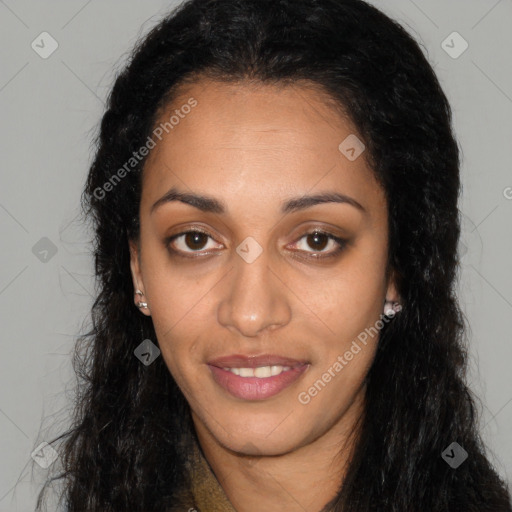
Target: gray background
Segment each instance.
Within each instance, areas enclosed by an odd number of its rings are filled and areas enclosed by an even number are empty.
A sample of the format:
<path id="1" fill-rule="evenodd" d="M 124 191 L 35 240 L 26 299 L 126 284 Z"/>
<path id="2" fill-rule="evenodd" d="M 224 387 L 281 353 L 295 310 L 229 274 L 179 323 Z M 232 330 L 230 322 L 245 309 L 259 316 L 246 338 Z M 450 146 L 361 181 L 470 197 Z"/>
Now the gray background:
<path id="1" fill-rule="evenodd" d="M 48 471 L 32 463 L 31 452 L 41 443 L 59 433 L 68 423 L 73 380 L 70 355 L 76 335 L 88 325 L 88 314 L 94 295 L 93 269 L 87 241 L 90 235 L 77 220 L 79 199 L 91 157 L 92 141 L 104 107 L 104 99 L 135 41 L 159 20 L 175 2 L 29 1 L 0 0 L 0 101 L 1 125 L 0 220 L 1 233 L 0 296 L 1 337 L 0 378 L 0 511 L 28 511 L 34 508 L 36 494 Z M 509 482 L 512 476 L 512 380 L 511 375 L 512 259 L 512 178 L 510 153 L 512 140 L 511 0 L 389 0 L 372 2 L 404 25 L 420 41 L 435 68 L 452 105 L 456 132 L 463 153 L 462 172 L 464 197 L 460 205 L 464 221 L 462 269 L 459 286 L 461 302 L 471 328 L 470 377 L 472 388 L 481 398 L 481 430 L 497 469 Z M 37 37 L 46 30 L 58 43 L 58 49 L 45 60 L 31 48 L 33 40 L 48 51 L 50 40 Z M 462 40 L 448 36 L 456 30 L 470 46 L 456 59 L 444 50 L 460 52 Z M 50 246 L 40 238 L 47 237 L 58 252 L 42 252 Z"/>

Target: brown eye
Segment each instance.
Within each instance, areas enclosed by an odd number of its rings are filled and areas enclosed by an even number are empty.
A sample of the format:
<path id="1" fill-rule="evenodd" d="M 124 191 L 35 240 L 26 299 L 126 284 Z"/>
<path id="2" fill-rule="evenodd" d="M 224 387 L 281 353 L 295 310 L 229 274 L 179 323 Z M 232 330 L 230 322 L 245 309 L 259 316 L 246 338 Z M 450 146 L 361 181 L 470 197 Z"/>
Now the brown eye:
<path id="1" fill-rule="evenodd" d="M 174 235 L 167 239 L 166 243 L 170 251 L 176 254 L 185 255 L 190 254 L 208 249 L 216 248 L 212 237 L 208 233 L 197 230 L 189 230 L 191 231 L 184 232 Z"/>
<path id="2" fill-rule="evenodd" d="M 184 242 L 187 247 L 193 250 L 199 250 L 203 248 L 207 241 L 208 236 L 203 233 L 199 232 L 190 232 L 185 234 L 184 235 Z"/>
<path id="3" fill-rule="evenodd" d="M 317 232 L 307 235 L 307 244 L 316 251 L 322 251 L 326 246 L 330 239 L 325 234 Z"/>
<path id="4" fill-rule="evenodd" d="M 319 259 L 339 255 L 345 246 L 345 240 L 326 232 L 316 230 L 302 236 L 295 244 L 299 251 L 297 251 L 306 253 L 309 257 Z M 327 248 L 332 250 L 324 250 Z"/>

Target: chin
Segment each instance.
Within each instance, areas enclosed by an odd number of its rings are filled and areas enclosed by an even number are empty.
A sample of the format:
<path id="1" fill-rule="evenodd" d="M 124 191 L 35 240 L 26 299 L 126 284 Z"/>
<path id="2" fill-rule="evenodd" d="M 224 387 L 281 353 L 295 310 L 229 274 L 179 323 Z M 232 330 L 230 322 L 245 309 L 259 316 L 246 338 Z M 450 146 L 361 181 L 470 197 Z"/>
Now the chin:
<path id="1" fill-rule="evenodd" d="M 209 435 L 216 439 L 217 443 L 234 452 L 250 455 L 265 455 L 269 456 L 285 454 L 313 440 L 315 436 L 310 431 L 307 421 L 298 417 L 296 411 L 280 408 L 279 412 L 267 412 L 263 418 L 261 413 L 245 414 L 239 406 L 235 411 L 225 411 L 214 418 L 207 414 L 205 424 L 202 417 L 195 416 L 196 430 L 206 429 Z M 216 407 L 215 412 L 221 412 L 222 408 Z M 201 425 L 196 424 L 199 420 Z"/>

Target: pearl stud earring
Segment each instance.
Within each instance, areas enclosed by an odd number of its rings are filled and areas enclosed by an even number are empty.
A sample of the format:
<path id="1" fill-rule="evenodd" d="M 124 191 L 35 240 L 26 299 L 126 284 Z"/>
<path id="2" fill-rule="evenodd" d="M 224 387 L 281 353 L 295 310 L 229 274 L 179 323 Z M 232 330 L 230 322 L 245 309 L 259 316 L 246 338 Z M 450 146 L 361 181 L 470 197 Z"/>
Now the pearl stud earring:
<path id="1" fill-rule="evenodd" d="M 143 309 L 148 309 L 148 305 L 147 302 L 139 301 L 137 303 L 138 308 Z M 135 292 L 136 294 L 141 296 L 142 297 L 144 295 L 143 292 L 138 289 Z"/>
<path id="2" fill-rule="evenodd" d="M 385 303 L 384 308 L 384 312 L 385 316 L 392 318 L 393 317 L 399 312 L 402 310 L 402 306 L 397 302 L 390 301 L 386 300 Z"/>

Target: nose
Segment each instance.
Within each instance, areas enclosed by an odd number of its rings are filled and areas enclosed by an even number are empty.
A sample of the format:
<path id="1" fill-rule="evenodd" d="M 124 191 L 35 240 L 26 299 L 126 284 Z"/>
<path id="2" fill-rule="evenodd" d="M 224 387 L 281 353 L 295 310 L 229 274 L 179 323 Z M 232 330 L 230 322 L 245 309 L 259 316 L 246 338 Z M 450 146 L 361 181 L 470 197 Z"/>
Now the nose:
<path id="1" fill-rule="evenodd" d="M 237 255 L 234 256 L 234 268 L 229 272 L 222 291 L 222 298 L 218 306 L 217 316 L 220 324 L 240 335 L 247 337 L 254 337 L 261 336 L 266 330 L 270 331 L 286 325 L 291 319 L 291 310 L 287 297 L 287 288 L 272 269 L 267 258 L 268 251 L 264 251 L 256 260 L 249 263 Z"/>

